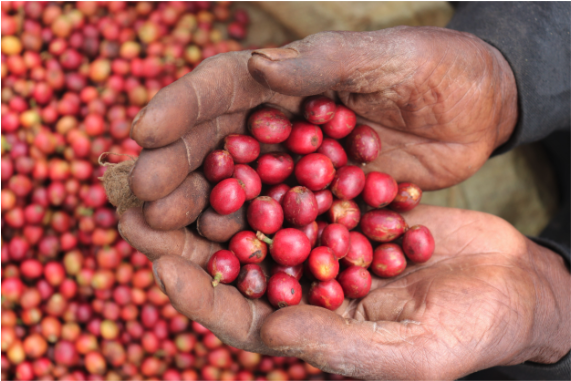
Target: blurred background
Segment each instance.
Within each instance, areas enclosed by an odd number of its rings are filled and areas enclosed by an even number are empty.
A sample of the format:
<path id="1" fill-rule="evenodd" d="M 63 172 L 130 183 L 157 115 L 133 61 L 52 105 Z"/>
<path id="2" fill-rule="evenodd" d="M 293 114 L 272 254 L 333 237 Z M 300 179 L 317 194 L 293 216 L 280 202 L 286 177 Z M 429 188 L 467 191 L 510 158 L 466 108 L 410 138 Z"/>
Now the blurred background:
<path id="1" fill-rule="evenodd" d="M 1 2 L 1 115 L 2 301 L 1 324 L 2 379 L 81 380 L 159 379 L 166 380 L 232 380 L 343 379 L 335 375 L 326 374 L 294 358 L 274 358 L 245 352 L 222 344 L 210 331 L 179 314 L 155 285 L 149 261 L 120 238 L 116 229 L 117 218 L 98 179 L 106 169 L 96 161 L 104 151 L 137 156 L 141 148 L 128 136 L 132 119 L 158 90 L 189 72 L 205 58 L 228 51 L 280 45 L 323 30 L 373 30 L 400 25 L 446 26 L 454 11 L 447 2 L 165 2 Z M 423 194 L 424 203 L 484 211 L 503 217 L 528 236 L 541 232 L 558 205 L 554 176 L 540 145 L 527 145 L 489 160 L 475 176 L 453 188 Z M 122 161 L 129 156 L 108 156 L 110 162 Z"/>

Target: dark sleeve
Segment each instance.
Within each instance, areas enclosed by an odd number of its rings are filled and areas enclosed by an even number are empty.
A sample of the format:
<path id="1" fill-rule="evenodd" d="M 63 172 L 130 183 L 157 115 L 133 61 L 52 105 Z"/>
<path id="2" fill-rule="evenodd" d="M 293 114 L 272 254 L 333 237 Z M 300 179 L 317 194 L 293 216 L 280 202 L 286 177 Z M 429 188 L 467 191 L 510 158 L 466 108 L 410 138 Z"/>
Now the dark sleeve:
<path id="1" fill-rule="evenodd" d="M 571 217 L 569 204 L 570 116 L 570 73 L 571 69 L 570 50 L 571 2 L 484 2 L 455 3 L 456 13 L 447 28 L 474 34 L 499 50 L 509 63 L 514 73 L 518 94 L 518 122 L 510 139 L 495 151 L 494 155 L 503 153 L 519 145 L 543 140 L 543 144 L 556 172 L 559 184 L 561 209 L 538 238 L 531 238 L 537 243 L 563 256 L 569 269 L 570 259 L 570 236 L 569 229 Z M 530 362 L 514 366 L 493 368 L 511 379 L 571 379 L 571 354 L 569 353 L 555 364 L 535 364 Z M 477 373 L 468 379 L 478 378 Z"/>
<path id="2" fill-rule="evenodd" d="M 503 153 L 518 145 L 537 141 L 557 130 L 570 130 L 570 24 L 571 2 L 469 2 L 456 4 L 456 13 L 447 28 L 472 33 L 498 49 L 510 64 L 515 76 L 518 93 L 519 116 L 517 125 L 509 141 L 497 149 L 495 154 Z"/>

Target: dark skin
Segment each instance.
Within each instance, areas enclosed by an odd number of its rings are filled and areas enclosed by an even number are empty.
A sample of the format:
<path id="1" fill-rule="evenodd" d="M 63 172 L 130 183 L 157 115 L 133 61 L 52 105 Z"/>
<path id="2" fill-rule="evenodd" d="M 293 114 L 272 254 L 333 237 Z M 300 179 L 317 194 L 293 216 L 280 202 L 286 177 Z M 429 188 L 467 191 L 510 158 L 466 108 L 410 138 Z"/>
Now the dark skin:
<path id="1" fill-rule="evenodd" d="M 185 230 L 186 238 L 174 236 L 152 251 L 156 279 L 177 310 L 210 329 L 224 342 L 249 351 L 280 356 L 296 356 L 326 371 L 367 379 L 455 379 L 478 370 L 498 365 L 512 365 L 527 361 L 553 363 L 568 352 L 570 326 L 568 318 L 570 277 L 561 257 L 529 240 L 504 220 L 491 215 L 472 211 L 422 205 L 403 215 L 409 225 L 423 224 L 431 230 L 437 245 L 433 256 L 426 264 L 410 264 L 401 276 L 390 279 L 374 278 L 370 293 L 361 300 L 346 299 L 341 307 L 334 312 L 305 304 L 275 311 L 265 299 L 248 300 L 232 285 L 211 286 L 212 277 L 205 271 L 208 258 L 222 246 L 197 238 L 190 230 Z M 148 244 L 146 227 L 138 209 L 131 209 L 121 217 L 121 230 L 125 238 L 136 246 Z M 144 231 L 137 238 L 132 231 Z M 126 224 L 131 230 L 123 231 Z"/>
<path id="2" fill-rule="evenodd" d="M 441 189 L 461 182 L 476 172 L 487 159 L 492 151 L 509 139 L 517 118 L 517 94 L 513 75 L 506 61 L 497 50 L 471 35 L 439 28 L 414 28 L 402 27 L 367 33 L 329 32 L 314 35 L 289 45 L 284 49 L 268 49 L 219 55 L 205 61 L 193 72 L 160 91 L 134 121 L 130 135 L 145 149 L 132 173 L 131 184 L 134 194 L 146 201 L 153 201 L 167 195 L 183 181 L 186 175 L 200 165 L 205 155 L 230 133 L 245 132 L 245 120 L 253 107 L 266 103 L 298 115 L 303 97 L 323 93 L 336 97 L 360 116 L 360 120 L 376 129 L 382 138 L 383 147 L 379 158 L 366 169 L 387 171 L 398 181 L 413 181 L 426 190 Z"/>
<path id="3" fill-rule="evenodd" d="M 232 286 L 220 285 L 213 289 L 204 264 L 221 245 L 206 241 L 185 228 L 167 231 L 152 230 L 140 209 L 130 209 L 120 218 L 121 235 L 153 260 L 158 281 L 178 310 L 202 324 L 230 345 L 265 354 L 297 356 L 322 369 L 358 378 L 391 379 L 454 379 L 483 368 L 527 362 L 554 363 L 569 351 L 570 307 L 567 292 L 571 285 L 569 274 L 560 256 L 530 241 L 502 219 L 482 213 L 426 206 L 421 206 L 403 215 L 409 225 L 422 224 L 430 228 L 437 244 L 435 254 L 427 264 L 409 266 L 399 277 L 388 280 L 375 278 L 370 294 L 360 300 L 348 300 L 335 312 L 304 304 L 275 311 L 264 299 L 249 301 Z M 219 55 L 205 61 L 193 72 L 159 92 L 133 123 L 132 137 L 145 148 L 130 177 L 131 188 L 137 196 L 149 202 L 170 197 L 174 206 L 185 202 L 189 210 L 198 202 L 168 196 L 227 134 L 245 131 L 244 122 L 251 109 L 264 103 L 276 106 L 294 116 L 300 114 L 300 104 L 305 96 L 325 93 L 355 110 L 361 121 L 377 129 L 384 146 L 379 158 L 365 168 L 389 173 L 399 181 L 412 181 L 426 190 L 444 188 L 465 180 L 480 168 L 493 150 L 507 141 L 517 120 L 517 91 L 510 67 L 498 51 L 472 35 L 436 28 L 394 28 L 366 33 L 330 32 L 315 35 L 282 48 Z"/>

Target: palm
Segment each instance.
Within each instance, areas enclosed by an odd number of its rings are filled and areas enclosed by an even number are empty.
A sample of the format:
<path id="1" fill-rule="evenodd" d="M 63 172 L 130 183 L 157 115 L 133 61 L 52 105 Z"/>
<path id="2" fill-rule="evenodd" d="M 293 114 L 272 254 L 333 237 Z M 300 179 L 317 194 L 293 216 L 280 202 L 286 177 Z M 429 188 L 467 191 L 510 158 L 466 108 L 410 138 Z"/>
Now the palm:
<path id="1" fill-rule="evenodd" d="M 362 300 L 349 302 L 341 315 L 358 320 L 376 322 L 381 325 L 387 322 L 406 322 L 400 337 L 393 337 L 402 348 L 398 356 L 404 355 L 411 361 L 410 374 L 388 375 L 397 378 L 455 378 L 498 362 L 507 355 L 505 350 L 519 341 L 517 329 L 530 329 L 515 323 L 527 320 L 525 314 L 530 313 L 517 304 L 520 299 L 511 294 L 515 288 L 522 299 L 533 300 L 535 291 L 524 281 L 529 277 L 526 261 L 522 260 L 522 255 L 527 252 L 524 238 L 508 224 L 498 218 L 480 213 L 449 209 L 423 207 L 410 213 L 407 218 L 430 227 L 434 234 L 437 246 L 434 256 L 426 264 L 410 266 L 400 277 L 393 280 L 376 280 L 373 290 Z M 420 346 L 431 361 L 417 353 Z M 486 353 L 476 356 L 482 347 L 487 348 Z M 498 241 L 494 239 L 493 235 L 502 236 Z M 463 364 L 464 369 L 453 365 Z M 503 317 L 498 325 L 498 316 Z M 453 369 L 455 374 L 446 374 Z"/>

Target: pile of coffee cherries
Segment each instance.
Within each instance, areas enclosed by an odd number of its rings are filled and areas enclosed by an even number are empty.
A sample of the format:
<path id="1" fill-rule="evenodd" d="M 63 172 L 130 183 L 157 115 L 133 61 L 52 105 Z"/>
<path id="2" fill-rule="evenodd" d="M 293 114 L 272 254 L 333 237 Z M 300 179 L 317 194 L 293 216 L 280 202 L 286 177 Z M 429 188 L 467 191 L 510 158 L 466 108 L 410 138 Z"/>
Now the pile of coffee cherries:
<path id="1" fill-rule="evenodd" d="M 219 250 L 209 260 L 207 270 L 213 278 L 213 285 L 234 283 L 242 294 L 251 299 L 259 298 L 266 294 L 270 303 L 278 308 L 300 304 L 302 297 L 301 276 L 313 281 L 308 296 L 308 303 L 332 310 L 339 308 L 345 298 L 364 298 L 371 289 L 372 279 L 369 269 L 379 277 L 395 277 L 405 270 L 408 260 L 414 263 L 427 262 L 434 252 L 434 240 L 428 228 L 420 225 L 409 227 L 399 213 L 413 209 L 420 202 L 422 190 L 411 182 L 398 184 L 389 174 L 378 172 L 365 173 L 360 165 L 348 165 L 349 159 L 364 165 L 376 159 L 381 149 L 381 142 L 375 130 L 367 125 L 356 125 L 356 116 L 353 111 L 322 96 L 308 98 L 303 107 L 305 120 L 290 121 L 284 113 L 277 109 L 266 107 L 257 110 L 249 117 L 248 128 L 252 136 L 230 135 L 225 138 L 224 150 L 212 151 L 205 159 L 203 167 L 205 177 L 215 185 L 210 194 L 210 205 L 221 216 L 237 212 L 247 201 L 247 221 L 252 230 L 241 230 L 231 238 L 227 250 Z M 260 143 L 269 144 L 282 143 L 287 152 L 273 152 L 260 155 Z M 261 267 L 269 251 L 273 260 L 269 272 Z M 368 210 L 362 216 L 360 205 Z M 328 223 L 321 219 L 320 215 L 327 216 Z M 381 244 L 373 250 L 372 242 Z M 257 160 L 255 169 L 250 164 Z M 268 186 L 261 196 L 263 186 Z"/>
<path id="2" fill-rule="evenodd" d="M 225 345 L 210 331 L 179 313 L 155 284 L 151 262 L 122 239 L 117 232 L 117 217 L 99 180 L 106 168 L 99 165 L 97 159 L 105 151 L 138 156 L 141 149 L 128 135 L 132 120 L 158 90 L 191 71 L 204 59 L 219 53 L 241 50 L 249 21 L 247 11 L 231 8 L 230 2 L 158 2 L 90 1 L 74 2 L 2 1 L 0 5 L 1 21 L 1 298 L 1 380 L 8 380 L 283 380 L 333 377 L 295 358 L 262 356 Z M 129 156 L 110 155 L 109 160 L 115 162 Z"/>

